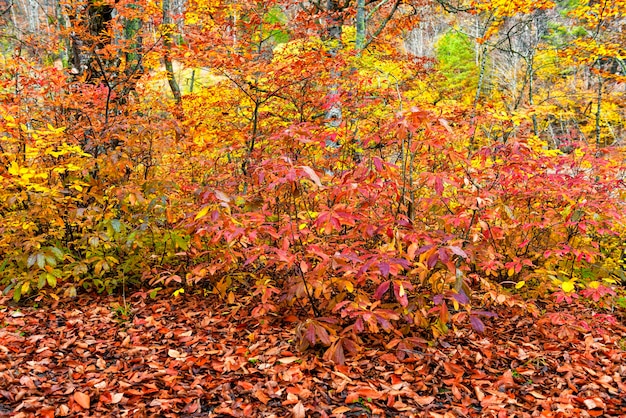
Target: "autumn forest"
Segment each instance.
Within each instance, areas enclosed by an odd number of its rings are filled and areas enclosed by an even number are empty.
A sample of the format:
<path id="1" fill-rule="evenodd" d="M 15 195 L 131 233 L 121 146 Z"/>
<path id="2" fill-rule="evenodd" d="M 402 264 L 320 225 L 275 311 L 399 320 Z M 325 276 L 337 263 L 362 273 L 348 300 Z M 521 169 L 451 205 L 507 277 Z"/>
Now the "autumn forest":
<path id="1" fill-rule="evenodd" d="M 0 0 L 0 416 L 343 417 L 626 417 L 626 0 L 159 0 Z"/>

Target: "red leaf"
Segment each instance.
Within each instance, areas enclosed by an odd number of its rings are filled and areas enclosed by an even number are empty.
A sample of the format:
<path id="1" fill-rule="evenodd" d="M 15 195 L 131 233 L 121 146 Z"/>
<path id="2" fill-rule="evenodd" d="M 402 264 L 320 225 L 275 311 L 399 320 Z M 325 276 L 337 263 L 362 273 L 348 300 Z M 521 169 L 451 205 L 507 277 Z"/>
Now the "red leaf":
<path id="1" fill-rule="evenodd" d="M 484 323 L 478 317 L 474 315 L 470 315 L 470 321 L 472 328 L 476 331 L 480 333 L 483 333 L 485 329 Z"/>
<path id="2" fill-rule="evenodd" d="M 391 281 L 388 280 L 381 283 L 376 290 L 374 294 L 374 298 L 379 300 L 383 298 L 384 294 L 388 291 Z"/>
<path id="3" fill-rule="evenodd" d="M 468 257 L 467 253 L 457 246 L 449 246 L 448 248 L 455 254 L 459 256 L 464 258 L 468 258 Z"/>
<path id="4" fill-rule="evenodd" d="M 437 176 L 434 180 L 434 188 L 437 194 L 441 196 L 443 192 L 444 189 L 443 180 L 441 177 Z"/>
<path id="5" fill-rule="evenodd" d="M 312 346 L 316 344 L 316 331 L 315 326 L 314 324 L 310 324 L 307 329 L 306 332 L 306 337 L 309 342 Z"/>
<path id="6" fill-rule="evenodd" d="M 331 342 L 330 337 L 327 331 L 323 326 L 319 325 L 315 325 L 316 333 L 317 336 L 323 345 L 330 345 Z"/>
<path id="7" fill-rule="evenodd" d="M 379 262 L 379 269 L 381 273 L 382 276 L 386 278 L 389 276 L 390 271 L 390 267 L 389 263 L 385 262 L 381 262 L 380 264 Z"/>

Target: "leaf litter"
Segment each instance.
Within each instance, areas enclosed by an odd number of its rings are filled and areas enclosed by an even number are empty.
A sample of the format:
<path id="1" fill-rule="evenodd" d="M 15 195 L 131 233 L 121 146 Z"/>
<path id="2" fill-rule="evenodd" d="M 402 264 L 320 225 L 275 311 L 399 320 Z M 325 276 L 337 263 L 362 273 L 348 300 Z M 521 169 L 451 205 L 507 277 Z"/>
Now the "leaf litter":
<path id="1" fill-rule="evenodd" d="M 127 316 L 112 308 L 120 297 L 83 297 L 42 308 L 18 306 L 0 298 L 0 416 L 21 417 L 90 416 L 135 417 L 161 416 L 168 417 L 463 417 L 552 416 L 613 417 L 626 416 L 626 328 L 621 317 L 599 314 L 582 305 L 563 311 L 557 305 L 546 306 L 546 313 L 537 319 L 521 309 L 504 311 L 490 321 L 482 335 L 468 328 L 453 328 L 445 338 L 429 342 L 416 337 L 407 345 L 385 334 L 363 337 L 368 349 L 348 357 L 342 366 L 325 360 L 317 348 L 298 353 L 293 317 L 253 318 L 245 305 L 228 306 L 216 298 L 192 296 L 170 300 L 133 299 Z"/>

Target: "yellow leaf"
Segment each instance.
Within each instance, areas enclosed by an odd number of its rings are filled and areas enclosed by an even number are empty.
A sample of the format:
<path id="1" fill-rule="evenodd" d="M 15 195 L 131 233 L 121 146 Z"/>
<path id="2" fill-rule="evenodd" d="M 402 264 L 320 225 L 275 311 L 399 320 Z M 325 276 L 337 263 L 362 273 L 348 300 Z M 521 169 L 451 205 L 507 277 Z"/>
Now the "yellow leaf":
<path id="1" fill-rule="evenodd" d="M 29 292 L 30 286 L 30 281 L 24 281 L 21 287 L 21 294 L 26 294 Z"/>
<path id="2" fill-rule="evenodd" d="M 349 293 L 353 293 L 354 289 L 353 284 L 350 280 L 346 280 L 345 283 L 345 288 Z"/>
<path id="3" fill-rule="evenodd" d="M 597 281 L 593 281 L 588 284 L 588 286 L 589 288 L 596 289 L 599 287 L 600 283 Z"/>
<path id="4" fill-rule="evenodd" d="M 52 275 L 48 273 L 47 275 L 46 273 L 46 280 L 47 282 L 50 287 L 55 288 L 57 284 L 57 278 Z"/>
<path id="5" fill-rule="evenodd" d="M 398 293 L 399 297 L 403 297 L 406 293 L 404 288 L 402 284 L 400 284 Z"/>
<path id="6" fill-rule="evenodd" d="M 574 283 L 570 281 L 566 281 L 561 283 L 561 287 L 564 291 L 568 293 L 573 291 L 575 288 Z"/>
<path id="7" fill-rule="evenodd" d="M 203 217 L 207 214 L 209 210 L 209 206 L 204 206 L 196 215 L 194 219 L 195 220 L 197 220 Z"/>
<path id="8" fill-rule="evenodd" d="M 524 287 L 525 283 L 525 281 L 519 281 L 515 286 L 516 289 L 520 289 L 520 288 Z"/>
<path id="9" fill-rule="evenodd" d="M 20 171 L 19 166 L 16 162 L 12 162 L 10 165 L 8 170 L 9 174 L 16 176 L 20 174 Z"/>

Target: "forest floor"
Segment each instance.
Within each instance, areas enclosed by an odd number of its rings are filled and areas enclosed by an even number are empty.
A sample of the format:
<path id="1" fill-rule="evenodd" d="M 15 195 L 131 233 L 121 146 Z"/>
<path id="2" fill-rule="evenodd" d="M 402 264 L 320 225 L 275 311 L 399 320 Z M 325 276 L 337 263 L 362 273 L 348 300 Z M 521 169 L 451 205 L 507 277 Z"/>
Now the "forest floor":
<path id="1" fill-rule="evenodd" d="M 541 304 L 542 316 L 534 317 L 520 309 L 505 307 L 495 310 L 499 317 L 486 320 L 486 331 L 480 335 L 469 326 L 453 330 L 444 338 L 410 350 L 398 351 L 388 343 L 394 336 L 382 333 L 377 338 L 364 341 L 365 350 L 339 366 L 322 359 L 323 349 L 301 353 L 295 349 L 295 316 L 277 316 L 265 322 L 251 316 L 247 306 L 226 304 L 215 297 L 189 296 L 154 300 L 135 293 L 123 307 L 120 296 L 85 296 L 39 308 L 15 305 L 7 299 L 0 299 L 0 416 L 23 417 L 83 416 L 262 417 L 427 417 L 626 416 L 626 329 L 623 312 L 602 315 L 581 304 L 562 307 Z"/>

